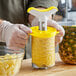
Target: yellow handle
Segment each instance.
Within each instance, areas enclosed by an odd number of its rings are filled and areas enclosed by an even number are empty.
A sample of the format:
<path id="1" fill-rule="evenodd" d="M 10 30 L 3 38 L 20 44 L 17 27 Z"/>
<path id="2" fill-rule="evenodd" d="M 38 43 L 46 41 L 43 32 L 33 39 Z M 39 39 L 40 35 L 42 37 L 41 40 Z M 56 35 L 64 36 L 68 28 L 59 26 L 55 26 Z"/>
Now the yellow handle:
<path id="1" fill-rule="evenodd" d="M 49 11 L 53 9 L 56 9 L 57 11 L 59 10 L 55 7 L 54 6 L 50 7 L 46 9 L 39 9 L 32 7 L 31 7 L 27 10 L 28 14 L 31 10 L 35 10 L 41 12 L 45 12 Z"/>

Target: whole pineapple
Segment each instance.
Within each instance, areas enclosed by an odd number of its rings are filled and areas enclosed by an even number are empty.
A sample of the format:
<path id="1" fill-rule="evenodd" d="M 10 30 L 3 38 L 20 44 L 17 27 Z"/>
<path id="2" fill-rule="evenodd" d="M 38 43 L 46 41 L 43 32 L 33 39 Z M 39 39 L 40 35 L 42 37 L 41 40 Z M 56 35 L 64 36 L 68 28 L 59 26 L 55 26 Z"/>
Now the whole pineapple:
<path id="1" fill-rule="evenodd" d="M 59 46 L 60 50 L 59 48 L 59 53 L 62 60 L 66 63 L 72 64 L 76 64 L 76 26 L 63 26 L 65 30 L 65 35 L 62 42 Z"/>

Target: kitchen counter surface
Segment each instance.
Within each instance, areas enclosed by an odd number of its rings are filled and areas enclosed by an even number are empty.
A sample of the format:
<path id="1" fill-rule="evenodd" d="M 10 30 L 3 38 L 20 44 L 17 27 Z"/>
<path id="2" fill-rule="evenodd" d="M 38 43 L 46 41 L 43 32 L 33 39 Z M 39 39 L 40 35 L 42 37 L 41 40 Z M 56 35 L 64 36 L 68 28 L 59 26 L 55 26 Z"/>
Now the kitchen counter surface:
<path id="1" fill-rule="evenodd" d="M 16 76 L 52 76 L 50 75 L 54 76 L 52 74 L 56 73 L 70 70 L 74 70 L 75 72 L 76 68 L 76 65 L 69 65 L 62 62 L 60 58 L 58 52 L 56 55 L 56 65 L 53 67 L 46 69 L 42 70 L 38 69 L 34 69 L 32 68 L 31 59 L 29 59 L 23 60 L 22 65 L 22 66 L 19 72 Z M 76 74 L 74 75 L 76 76 Z"/>

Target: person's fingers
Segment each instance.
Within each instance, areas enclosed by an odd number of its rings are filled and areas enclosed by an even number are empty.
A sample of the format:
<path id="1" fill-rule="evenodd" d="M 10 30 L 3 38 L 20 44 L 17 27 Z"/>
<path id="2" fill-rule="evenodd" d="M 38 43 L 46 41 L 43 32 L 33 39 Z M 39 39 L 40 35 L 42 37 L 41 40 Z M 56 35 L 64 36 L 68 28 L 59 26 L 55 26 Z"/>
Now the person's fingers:
<path id="1" fill-rule="evenodd" d="M 61 30 L 57 30 L 60 32 L 56 35 L 63 37 L 65 34 L 65 30 L 63 28 Z"/>
<path id="2" fill-rule="evenodd" d="M 10 41 L 9 41 L 7 46 L 11 47 L 15 47 L 24 48 L 26 43 L 26 40 L 25 43 L 19 42 L 20 41 L 16 42 L 14 38 L 11 38 Z"/>
<path id="3" fill-rule="evenodd" d="M 11 39 L 8 44 L 7 46 L 13 47 L 17 47 L 24 48 L 27 43 L 28 40 L 26 40 L 23 42 L 16 41 L 14 38 L 13 40 Z"/>
<path id="4" fill-rule="evenodd" d="M 55 45 L 57 45 L 62 42 L 63 38 L 64 37 L 60 37 L 56 36 L 55 39 Z"/>
<path id="5" fill-rule="evenodd" d="M 21 32 L 17 34 L 17 36 L 23 39 L 28 39 L 29 35 L 28 37 L 28 34 L 22 32 L 22 31 L 18 31 Z"/>
<path id="6" fill-rule="evenodd" d="M 21 39 L 23 38 L 16 37 L 14 40 L 16 43 L 23 44 L 25 45 L 26 41 L 26 39 Z"/>
<path id="7" fill-rule="evenodd" d="M 62 36 L 66 35 L 65 34 L 65 31 L 62 26 L 59 25 L 56 21 L 52 20 L 49 19 L 47 24 L 49 24 L 47 25 L 55 28 L 59 31 L 59 35 Z"/>
<path id="8" fill-rule="evenodd" d="M 62 29 L 56 21 L 52 20 L 49 19 L 47 23 L 48 27 L 49 26 L 55 27 L 57 30 L 61 30 Z"/>
<path id="9" fill-rule="evenodd" d="M 32 33 L 32 30 L 28 27 L 22 24 L 23 25 L 19 25 L 19 28 L 26 33 L 29 33 L 27 34 Z"/>
<path id="10" fill-rule="evenodd" d="M 56 36 L 55 38 L 56 42 L 60 42 L 59 43 L 62 41 L 63 37 Z"/>
<path id="11" fill-rule="evenodd" d="M 24 48 L 28 41 L 27 39 L 25 42 L 25 43 L 20 42 L 22 43 L 15 42 L 15 44 L 17 47 Z"/>
<path id="12" fill-rule="evenodd" d="M 17 36 L 23 39 L 28 39 L 28 34 L 21 30 L 17 28 L 15 28 L 13 35 Z"/>
<path id="13" fill-rule="evenodd" d="M 20 48 L 24 48 L 25 46 L 26 45 L 22 44 L 15 43 L 15 46 Z"/>
<path id="14" fill-rule="evenodd" d="M 59 36 L 60 37 L 64 36 L 63 32 L 61 31 L 55 36 Z"/>

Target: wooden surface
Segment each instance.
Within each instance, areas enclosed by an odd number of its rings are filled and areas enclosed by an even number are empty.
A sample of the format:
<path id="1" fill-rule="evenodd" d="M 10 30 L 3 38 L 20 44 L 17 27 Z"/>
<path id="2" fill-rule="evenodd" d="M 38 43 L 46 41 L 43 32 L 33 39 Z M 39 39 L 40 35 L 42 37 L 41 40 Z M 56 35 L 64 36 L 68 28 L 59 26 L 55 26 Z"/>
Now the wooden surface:
<path id="1" fill-rule="evenodd" d="M 32 68 L 31 59 L 23 60 L 22 66 L 20 70 L 20 72 L 15 76 L 50 76 L 50 75 L 55 73 L 60 72 L 71 70 L 72 70 L 76 69 L 76 65 L 68 65 L 63 63 L 60 59 L 59 54 L 56 54 L 56 65 L 54 67 L 50 68 L 49 68 L 46 70 L 34 69 Z"/>

